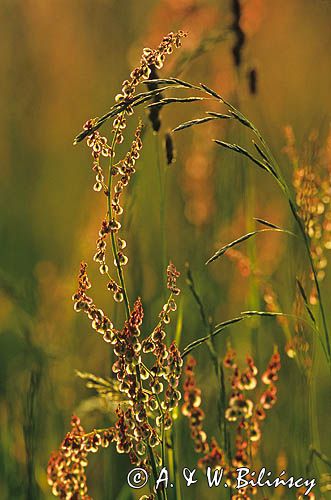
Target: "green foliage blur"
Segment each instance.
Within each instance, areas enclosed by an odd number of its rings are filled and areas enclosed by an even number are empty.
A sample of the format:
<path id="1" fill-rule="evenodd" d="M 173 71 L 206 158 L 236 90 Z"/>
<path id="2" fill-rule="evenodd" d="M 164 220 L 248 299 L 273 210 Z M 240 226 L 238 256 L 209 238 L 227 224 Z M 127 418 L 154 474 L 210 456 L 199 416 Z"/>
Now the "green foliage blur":
<path id="1" fill-rule="evenodd" d="M 73 312 L 72 301 L 80 260 L 88 261 L 95 302 L 105 309 L 119 328 L 124 319 L 123 308 L 112 300 L 92 259 L 99 227 L 106 210 L 104 198 L 92 190 L 94 179 L 90 152 L 83 143 L 73 147 L 72 141 L 88 117 L 100 116 L 109 109 L 124 80 L 139 60 L 143 47 L 154 46 L 171 30 L 182 29 L 190 31 L 181 48 L 169 58 L 160 76 L 176 75 L 193 82 L 205 82 L 243 110 L 262 130 L 290 183 L 292 176 L 291 166 L 284 152 L 284 126 L 292 125 L 300 149 L 313 129 L 318 130 L 321 144 L 327 135 L 330 119 L 331 70 L 329 61 L 331 2 L 320 0 L 245 0 L 241 22 L 245 38 L 240 66 L 235 65 L 232 52 L 234 43 L 232 1 L 221 0 L 151 0 L 122 2 L 113 0 L 1 0 L 1 88 L 0 252 L 0 498 L 11 500 L 39 500 L 52 498 L 45 474 L 50 451 L 57 449 L 69 426 L 71 414 L 78 413 L 86 429 L 108 425 L 114 419 L 95 400 L 94 395 L 75 374 L 75 369 L 106 377 L 111 374 L 112 351 L 90 328 L 86 318 Z M 173 338 L 180 330 L 180 348 L 206 334 L 197 308 L 185 281 L 185 262 L 189 262 L 206 309 L 215 325 L 248 309 L 266 309 L 262 289 L 252 273 L 244 277 L 234 262 L 226 256 L 207 267 L 204 262 L 222 245 L 255 228 L 254 216 L 263 218 L 288 229 L 294 229 L 287 204 L 271 179 L 246 161 L 214 145 L 211 140 L 217 138 L 251 147 L 249 132 L 234 123 L 209 124 L 175 134 L 176 162 L 167 166 L 164 145 L 165 133 L 184 121 L 202 116 L 210 104 L 190 104 L 167 108 L 161 113 L 162 127 L 156 136 L 147 126 L 142 155 L 125 201 L 124 231 L 127 237 L 129 262 L 126 272 L 131 300 L 141 295 L 145 311 L 144 333 L 151 331 L 165 297 L 165 268 L 170 258 L 182 273 L 180 309 L 169 330 Z M 319 344 L 307 329 L 307 376 L 286 353 L 287 338 L 275 319 L 252 319 L 226 330 L 216 341 L 217 351 L 222 358 L 230 341 L 243 362 L 247 353 L 253 354 L 261 373 L 277 344 L 282 358 L 277 404 L 264 424 L 259 463 L 275 471 L 284 466 L 292 474 L 303 475 L 309 459 L 309 445 L 330 456 L 326 447 L 329 418 L 329 373 Z M 276 292 L 281 311 L 292 313 L 296 291 L 295 277 L 309 266 L 304 252 L 285 235 L 267 234 L 239 248 Z M 88 471 L 90 494 L 100 500 L 140 498 L 126 486 L 127 459 L 109 448 L 92 457 Z M 215 401 L 219 390 L 205 345 L 196 350 L 198 382 L 202 389 L 208 434 L 217 436 Z M 178 417 L 178 453 L 180 466 L 195 466 L 197 459 L 184 417 Z M 199 485 L 183 493 L 184 498 L 222 498 Z M 146 112 L 140 107 L 126 132 L 125 152 L 140 115 L 146 122 Z M 330 269 L 321 285 L 329 313 L 331 305 Z M 319 479 L 328 468 L 315 458 L 310 473 Z M 250 88 L 249 78 L 253 69 L 256 75 L 256 89 Z M 314 399 L 308 400 L 308 384 L 312 384 Z M 213 111 L 226 112 L 226 107 L 213 107 Z M 105 124 L 103 131 L 110 134 L 111 124 Z M 289 323 L 290 332 L 294 335 L 294 323 Z"/>

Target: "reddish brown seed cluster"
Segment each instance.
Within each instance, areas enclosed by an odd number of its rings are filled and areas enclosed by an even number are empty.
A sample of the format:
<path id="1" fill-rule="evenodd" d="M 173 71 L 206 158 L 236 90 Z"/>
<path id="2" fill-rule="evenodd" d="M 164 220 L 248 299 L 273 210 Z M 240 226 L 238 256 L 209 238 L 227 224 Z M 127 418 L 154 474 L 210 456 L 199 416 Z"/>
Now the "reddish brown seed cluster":
<path id="1" fill-rule="evenodd" d="M 119 390 L 129 402 L 131 407 L 125 412 L 118 408 L 118 420 L 115 430 L 114 439 L 117 443 L 118 451 L 129 454 L 132 463 L 137 463 L 136 457 L 144 454 L 146 450 L 142 443 L 147 441 L 151 447 L 157 446 L 160 439 L 156 431 L 149 423 L 150 412 L 158 411 L 158 415 L 154 416 L 157 427 L 163 425 L 165 429 L 171 428 L 172 422 L 171 413 L 178 404 L 181 395 L 178 389 L 178 384 L 182 369 L 182 360 L 179 351 L 174 341 L 168 348 L 164 341 L 166 334 L 164 330 L 165 326 L 170 320 L 170 312 L 176 310 L 175 301 L 170 297 L 161 314 L 159 322 L 150 336 L 141 343 L 140 338 L 140 329 L 144 315 L 141 300 L 137 299 L 122 330 L 116 330 L 102 311 L 96 308 L 86 292 L 90 285 L 87 275 L 86 264 L 82 262 L 79 277 L 79 285 L 77 293 L 73 297 L 76 310 L 82 310 L 87 313 L 97 331 L 104 334 L 104 340 L 111 343 L 117 358 L 113 366 L 113 371 L 119 383 Z M 152 352 L 156 359 L 155 364 L 149 369 L 141 362 L 142 345 L 144 353 Z M 152 392 L 145 390 L 142 382 L 148 378 Z M 112 289 L 117 286 L 114 281 L 110 281 L 108 286 Z M 168 384 L 164 388 L 164 380 Z M 124 434 L 128 440 L 124 440 Z M 104 331 L 106 325 L 108 329 Z"/>
<path id="2" fill-rule="evenodd" d="M 93 189 L 98 192 L 102 190 L 107 191 L 107 188 L 105 184 L 104 175 L 101 165 L 100 161 L 101 157 L 112 157 L 114 153 L 113 149 L 108 145 L 106 137 L 100 135 L 99 131 L 91 131 L 91 134 L 87 136 L 86 142 L 88 147 L 91 148 L 93 160 L 93 164 L 92 169 L 95 174 L 95 183 Z M 93 128 L 97 122 L 97 118 L 87 120 L 83 127 L 84 130 L 89 130 Z"/>
<path id="3" fill-rule="evenodd" d="M 156 49 L 146 48 L 143 49 L 143 54 L 137 67 L 132 70 L 129 78 L 123 81 L 122 86 L 121 93 L 116 96 L 116 101 L 119 102 L 130 99 L 134 94 L 137 87 L 141 81 L 150 77 L 151 71 L 151 67 L 158 69 L 162 68 L 167 55 L 172 53 L 174 48 L 179 48 L 181 45 L 181 39 L 187 36 L 187 32 L 179 31 L 175 33 L 171 32 L 165 36 L 160 44 Z M 114 127 L 124 130 L 126 126 L 125 114 L 123 113 L 115 119 Z M 133 113 L 132 107 L 128 106 L 124 112 L 129 115 Z"/>
<path id="4" fill-rule="evenodd" d="M 151 377 L 150 383 L 153 393 L 157 395 L 163 392 L 164 388 L 163 379 L 168 382 L 165 399 L 163 403 L 163 408 L 168 412 L 176 406 L 180 398 L 180 392 L 176 389 L 178 385 L 178 381 L 181 373 L 183 363 L 178 349 L 174 341 L 168 348 L 165 342 L 166 333 L 165 329 L 171 320 L 171 313 L 177 310 L 177 306 L 175 301 L 171 295 L 159 314 L 159 322 L 148 337 L 142 342 L 143 352 L 146 354 L 151 353 L 156 358 L 155 362 L 150 371 Z M 180 274 L 172 263 L 171 265 L 178 278 Z"/>
<path id="5" fill-rule="evenodd" d="M 73 296 L 72 298 L 74 302 L 74 310 L 77 312 L 81 311 L 85 312 L 91 321 L 92 327 L 96 332 L 101 334 L 106 343 L 114 340 L 114 329 L 112 323 L 102 310 L 97 308 L 93 302 L 92 298 L 88 296 L 86 292 L 91 286 L 90 282 L 87 275 L 87 263 L 82 262 L 80 266 L 78 291 Z"/>
<path id="6" fill-rule="evenodd" d="M 178 349 L 174 341 L 168 348 L 162 341 L 165 336 L 161 322 L 147 341 L 140 342 L 140 329 L 143 318 L 143 311 L 141 302 L 139 298 L 135 303 L 129 319 L 125 324 L 123 330 L 116 333 L 116 340 L 114 344 L 114 349 L 117 359 L 113 366 L 113 370 L 120 384 L 120 391 L 126 394 L 132 407 L 127 411 L 118 410 L 119 421 L 116 427 L 124 432 L 115 435 L 119 449 L 129 454 L 131 462 L 142 464 L 149 467 L 149 461 L 146 455 L 146 442 L 153 448 L 161 441 L 156 429 L 162 425 L 165 429 L 169 429 L 172 424 L 171 412 L 178 404 L 180 393 L 177 389 L 181 372 L 182 360 Z M 150 370 L 143 364 L 141 356 L 142 347 L 145 354 L 148 341 L 152 346 L 152 352 L 157 358 L 157 362 Z M 149 387 L 152 391 L 144 389 L 143 384 L 146 379 L 149 379 Z M 149 419 L 155 419 L 156 428 L 151 425 Z M 168 383 L 165 391 L 162 380 Z M 159 332 L 158 337 L 155 331 Z"/>
<path id="7" fill-rule="evenodd" d="M 116 218 L 124 212 L 120 202 L 121 195 L 128 184 L 132 175 L 135 171 L 135 164 L 139 157 L 142 146 L 141 136 L 142 128 L 141 122 L 137 128 L 135 133 L 135 137 L 130 150 L 127 154 L 124 159 L 112 167 L 111 172 L 111 176 L 120 176 L 111 193 L 107 190 L 109 198 L 110 210 L 107 218 L 103 221 L 96 244 L 97 248 L 97 252 L 94 256 L 94 260 L 100 264 L 99 269 L 101 274 L 108 274 L 109 267 L 106 263 L 106 240 L 109 235 L 118 233 L 121 228 L 121 224 Z M 128 258 L 123 251 L 126 246 L 126 241 L 118 236 L 114 246 L 115 252 L 114 266 L 124 266 L 128 263 Z M 122 288 L 112 279 L 108 284 L 107 288 L 112 291 L 116 302 L 122 302 L 124 297 Z"/>
<path id="8" fill-rule="evenodd" d="M 162 331 L 158 329 L 153 331 L 154 355 L 163 343 L 162 362 L 158 357 L 158 363 L 148 371 L 142 362 L 141 355 L 140 329 L 144 315 L 141 301 L 138 297 L 133 307 L 129 317 L 121 331 L 114 330 L 111 340 L 117 359 L 113 365 L 113 370 L 119 383 L 119 391 L 124 394 L 129 406 L 125 411 L 119 404 L 117 411 L 117 420 L 114 427 L 102 433 L 93 433 L 89 436 L 89 440 L 80 439 L 80 444 L 86 452 L 97 451 L 99 445 L 107 446 L 111 441 L 116 443 L 117 453 L 127 453 L 132 463 L 150 469 L 150 463 L 147 452 L 147 443 L 152 449 L 161 442 L 157 429 L 161 426 L 168 430 L 172 424 L 171 412 L 177 406 L 181 395 L 177 388 L 181 373 L 182 361 L 178 348 L 173 341 L 168 349 L 162 341 L 164 332 L 157 338 L 156 331 Z M 86 265 L 82 264 L 79 281 L 78 301 L 86 301 L 84 294 L 89 285 L 86 273 Z M 152 392 L 144 389 L 143 382 L 148 378 Z M 69 448 L 73 448 L 71 437 L 66 442 Z M 161 379 L 168 383 L 165 391 Z M 150 419 L 155 420 L 155 426 L 151 425 Z M 161 321 L 158 328 L 162 327 Z M 158 400 L 154 395 L 158 394 Z"/>
<path id="9" fill-rule="evenodd" d="M 252 417 L 254 405 L 252 401 L 245 396 L 245 391 L 254 390 L 257 384 L 256 376 L 258 372 L 253 360 L 249 355 L 246 359 L 247 367 L 242 373 L 236 363 L 236 353 L 230 347 L 224 359 L 224 366 L 232 370 L 231 384 L 232 388 L 232 392 L 229 401 L 229 406 L 225 413 L 225 417 L 228 421 L 233 422 L 249 419 Z"/>
<path id="10" fill-rule="evenodd" d="M 218 467 L 222 467 L 223 469 L 227 469 L 227 465 L 225 459 L 225 454 L 219 446 L 215 438 L 212 438 L 211 441 L 208 453 L 198 460 L 198 466 L 204 470 L 208 467 L 214 469 Z"/>
<path id="11" fill-rule="evenodd" d="M 141 140 L 142 126 L 141 121 L 135 131 L 135 136 L 130 149 L 123 160 L 114 165 L 111 172 L 113 176 L 119 175 L 121 179 L 119 179 L 114 187 L 114 192 L 112 198 L 112 208 L 113 212 L 117 215 L 121 215 L 123 213 L 123 209 L 120 204 L 120 200 L 122 192 L 128 184 L 132 175 L 135 173 L 135 162 L 139 159 L 141 150 L 143 145 Z"/>
<path id="12" fill-rule="evenodd" d="M 280 367 L 280 357 L 276 350 L 272 356 L 267 368 L 263 375 L 263 381 L 268 385 L 268 389 L 260 397 L 256 404 L 245 396 L 245 391 L 253 391 L 257 386 L 257 380 L 258 370 L 251 355 L 246 357 L 246 368 L 242 372 L 238 367 L 236 359 L 236 352 L 229 346 L 223 361 L 224 366 L 232 372 L 231 379 L 231 390 L 228 408 L 225 413 L 226 419 L 231 422 L 236 422 L 236 427 L 234 437 L 234 452 L 230 458 L 219 445 L 214 437 L 212 438 L 209 446 L 203 427 L 204 414 L 201 408 L 201 391 L 197 386 L 194 372 L 196 363 L 192 356 L 188 357 L 185 368 L 186 377 L 184 383 L 184 403 L 182 407 L 182 413 L 189 418 L 191 433 L 196 451 L 205 455 L 198 460 L 198 464 L 203 470 L 207 467 L 216 468 L 222 467 L 226 483 L 230 486 L 235 487 L 236 481 L 236 468 L 246 466 L 251 466 L 251 458 L 257 450 L 257 444 L 261 438 L 260 422 L 266 418 L 265 410 L 269 409 L 275 401 L 269 399 L 271 394 L 275 389 L 275 385 Z M 249 487 L 237 491 L 232 498 L 249 500 L 252 496 L 257 494 L 257 488 Z"/>
<path id="13" fill-rule="evenodd" d="M 145 48 L 138 66 L 132 70 L 129 79 L 123 80 L 121 92 L 118 94 L 115 99 L 118 103 L 127 101 L 127 104 L 124 111 L 117 115 L 113 122 L 113 129 L 115 133 L 115 142 L 120 145 L 124 139 L 123 133 L 126 127 L 126 115 L 133 115 L 133 108 L 130 103 L 130 99 L 132 98 L 140 82 L 150 77 L 152 68 L 160 69 L 162 68 L 167 54 L 171 54 L 174 47 L 178 48 L 181 44 L 181 39 L 187 35 L 183 31 L 179 31 L 176 33 L 170 33 L 166 36 L 163 39 L 159 46 L 155 49 Z"/>
<path id="14" fill-rule="evenodd" d="M 272 356 L 269 362 L 267 369 L 263 374 L 261 378 L 264 384 L 268 385 L 268 388 L 263 393 L 260 398 L 260 404 L 264 410 L 268 410 L 276 403 L 277 389 L 275 383 L 278 379 L 278 373 L 281 367 L 280 360 L 280 356 L 277 350 Z"/>
<path id="15" fill-rule="evenodd" d="M 52 491 L 53 495 L 63 499 L 82 500 L 93 500 L 87 493 L 87 487 L 85 470 L 88 464 L 88 453 L 96 453 L 100 447 L 107 448 L 111 442 L 115 440 L 115 428 L 104 429 L 100 431 L 96 431 L 86 434 L 82 426 L 78 417 L 73 416 L 71 422 L 72 430 L 68 432 L 57 452 L 53 452 L 48 463 L 47 472 L 48 483 L 52 486 Z"/>
<path id="16" fill-rule="evenodd" d="M 185 403 L 182 406 L 182 412 L 184 416 L 188 417 L 191 432 L 191 436 L 194 442 L 195 451 L 199 453 L 206 453 L 210 450 L 207 441 L 207 436 L 203 428 L 203 422 L 205 415 L 203 411 L 200 407 L 201 403 L 201 390 L 197 387 L 194 370 L 196 363 L 195 359 L 190 355 L 185 366 L 185 373 L 186 377 L 183 386 L 184 394 L 183 398 Z"/>
<path id="17" fill-rule="evenodd" d="M 258 397 L 258 401 L 254 403 L 252 399 L 247 398 L 246 391 L 252 391 L 257 388 L 257 377 L 258 371 L 251 356 L 247 356 L 246 360 L 247 368 L 243 371 L 240 370 L 236 362 L 236 354 L 230 346 L 224 360 L 224 366 L 232 370 L 231 381 L 232 390 L 229 401 L 229 405 L 224 415 L 228 421 L 236 423 L 236 439 L 235 444 L 236 452 L 232 462 L 233 467 L 239 467 L 247 465 L 248 461 L 248 448 L 253 455 L 257 451 L 259 442 L 261 441 L 261 423 L 266 417 L 266 410 L 268 410 L 275 404 L 276 400 L 277 389 L 275 383 L 278 379 L 278 373 L 280 369 L 280 357 L 278 351 L 275 351 L 270 360 L 266 370 L 261 377 L 262 382 L 269 387 Z"/>
<path id="18" fill-rule="evenodd" d="M 106 256 L 107 238 L 111 233 L 116 234 L 122 225 L 114 219 L 109 222 L 105 219 L 103 219 L 96 244 L 97 250 L 93 258 L 93 260 L 99 264 L 99 270 L 101 274 L 108 274 L 109 268 L 106 262 Z M 123 290 L 112 278 L 108 283 L 107 288 L 114 293 L 114 300 L 120 303 L 123 299 Z M 120 266 L 124 266 L 128 260 L 126 256 L 124 255 L 123 250 L 126 246 L 126 241 L 118 237 L 117 240 L 117 245 L 118 253 L 117 251 L 118 262 Z M 117 261 L 115 260 L 114 264 L 117 265 Z"/>
<path id="19" fill-rule="evenodd" d="M 71 421 L 72 429 L 66 436 L 62 443 L 60 448 L 57 452 L 53 452 L 49 460 L 47 470 L 47 477 L 49 485 L 51 486 L 53 495 L 63 499 L 90 500 L 91 498 L 87 493 L 87 487 L 85 470 L 88 464 L 87 457 L 88 453 L 86 449 L 82 444 L 82 437 L 84 434 L 84 430 L 78 418 L 74 416 Z"/>
<path id="20" fill-rule="evenodd" d="M 113 297 L 115 302 L 122 302 L 124 298 L 123 290 L 122 287 L 117 284 L 115 280 L 111 279 L 110 280 L 107 284 L 107 289 L 113 293 Z"/>
<path id="21" fill-rule="evenodd" d="M 176 268 L 172 262 L 170 262 L 167 268 L 167 287 L 174 295 L 178 295 L 180 293 L 180 289 L 177 286 L 177 280 L 180 275 Z"/>
<path id="22" fill-rule="evenodd" d="M 110 147 L 107 142 L 107 138 L 100 135 L 99 131 L 94 131 L 89 135 L 87 137 L 87 146 L 91 148 L 93 159 L 98 160 L 102 156 L 107 157 L 112 156 L 112 151 Z M 83 130 L 92 130 L 96 124 L 97 118 L 87 120 L 83 126 Z"/>
<path id="23" fill-rule="evenodd" d="M 124 327 L 121 331 L 117 331 L 116 337 L 114 339 L 114 352 L 117 357 L 117 359 L 113 366 L 113 371 L 116 375 L 117 379 L 121 383 L 120 390 L 128 393 L 130 397 L 135 397 L 137 389 L 138 389 L 137 384 L 136 372 L 138 364 L 141 363 L 141 356 L 140 327 L 144 316 L 141 300 L 139 297 L 135 303 L 130 315 L 129 319 L 125 322 Z"/>
<path id="24" fill-rule="evenodd" d="M 104 274 L 108 272 L 108 267 L 106 263 L 106 257 L 107 235 L 111 232 L 110 225 L 107 220 L 103 220 L 102 223 L 101 228 L 99 231 L 99 236 L 97 242 L 97 251 L 93 258 L 95 262 L 99 263 L 100 267 L 99 268 L 101 274 Z"/>
<path id="25" fill-rule="evenodd" d="M 244 426 L 240 423 L 235 438 L 235 452 L 233 457 L 227 457 L 225 452 L 221 448 L 215 438 L 212 438 L 208 446 L 207 437 L 202 427 L 202 423 L 204 416 L 200 407 L 201 403 L 201 392 L 196 386 L 194 370 L 196 363 L 193 357 L 189 357 L 185 368 L 186 378 L 184 384 L 184 403 L 182 407 L 183 414 L 189 418 L 190 422 L 191 434 L 195 444 L 195 451 L 205 454 L 198 461 L 198 466 L 204 470 L 208 467 L 214 469 L 219 468 L 223 468 L 223 479 L 227 485 L 235 488 L 236 482 L 236 469 L 237 467 L 249 464 L 248 443 L 242 434 Z M 256 489 L 248 487 L 237 491 L 236 499 L 243 498 L 249 500 L 251 495 L 256 495 Z M 235 367 L 235 351 L 229 350 L 226 356 L 225 361 L 227 367 Z"/>

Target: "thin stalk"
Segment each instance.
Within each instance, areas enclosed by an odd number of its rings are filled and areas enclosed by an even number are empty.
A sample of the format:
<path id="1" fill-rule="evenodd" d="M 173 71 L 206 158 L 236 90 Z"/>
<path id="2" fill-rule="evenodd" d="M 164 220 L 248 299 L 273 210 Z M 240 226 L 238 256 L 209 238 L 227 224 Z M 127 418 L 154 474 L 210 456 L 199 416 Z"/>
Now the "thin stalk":
<path id="1" fill-rule="evenodd" d="M 124 299 L 127 320 L 130 316 L 130 306 L 123 272 L 119 261 L 117 244 L 116 242 L 115 235 L 112 231 L 111 235 L 112 251 L 114 259 L 116 263 L 116 267 L 118 276 L 121 286 Z M 108 217 L 109 223 L 113 218 L 113 211 L 111 203 L 112 187 L 112 174 L 113 160 L 114 156 L 112 154 L 109 162 L 108 185 L 107 199 L 108 213 Z M 116 142 L 117 135 L 119 127 L 117 127 L 114 133 L 111 145 L 111 151 L 114 151 Z"/>
<path id="2" fill-rule="evenodd" d="M 208 320 L 204 305 L 195 287 L 194 280 L 188 263 L 186 264 L 187 278 L 187 283 L 196 302 L 199 310 L 201 319 L 208 334 L 206 342 L 213 365 L 214 369 L 220 388 L 220 393 L 217 399 L 218 414 L 218 425 L 221 436 L 223 440 L 223 446 L 228 455 L 230 451 L 226 421 L 224 417 L 225 411 L 225 388 L 223 367 L 221 365 L 215 346 L 214 337 L 212 336 L 213 330 L 212 322 Z"/>
<path id="3" fill-rule="evenodd" d="M 160 159 L 159 139 L 158 134 L 155 134 L 156 161 L 157 166 L 159 182 L 160 202 L 160 234 L 162 254 L 161 256 L 163 272 L 162 274 L 165 285 L 165 275 L 164 271 L 167 265 L 166 248 L 166 240 L 165 236 L 166 232 L 165 221 L 165 198 L 166 178 L 165 173 L 163 176 L 161 157 Z M 164 285 L 163 290 L 166 289 Z"/>
<path id="4" fill-rule="evenodd" d="M 176 435 L 175 426 L 173 426 L 171 430 L 170 437 L 170 445 L 168 449 L 168 457 L 169 467 L 171 471 L 171 477 L 175 478 L 173 491 L 173 495 L 172 495 L 175 500 L 182 500 L 180 482 L 178 471 L 178 459 L 176 449 L 177 451 L 176 442 Z"/>
<path id="5" fill-rule="evenodd" d="M 158 478 L 157 468 L 154 456 L 153 451 L 149 444 L 147 445 L 151 463 L 152 470 L 155 486 Z M 163 500 L 164 497 L 159 489 L 155 489 L 157 496 L 158 500 Z"/>

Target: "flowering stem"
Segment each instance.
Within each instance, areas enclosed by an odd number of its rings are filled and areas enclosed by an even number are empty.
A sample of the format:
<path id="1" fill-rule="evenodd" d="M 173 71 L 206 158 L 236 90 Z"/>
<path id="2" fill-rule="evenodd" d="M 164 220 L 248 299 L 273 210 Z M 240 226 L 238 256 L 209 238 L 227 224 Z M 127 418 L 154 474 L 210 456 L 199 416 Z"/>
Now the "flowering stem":
<path id="1" fill-rule="evenodd" d="M 149 444 L 148 445 L 148 450 L 151 462 L 152 470 L 155 484 L 155 486 L 158 478 L 157 468 L 154 456 L 153 451 Z M 156 489 L 157 498 L 160 500 L 163 500 L 161 492 L 159 489 Z"/>
<path id="2" fill-rule="evenodd" d="M 176 443 L 176 437 L 175 424 L 171 430 L 170 441 L 171 439 L 171 444 L 169 448 L 169 460 L 172 472 L 175 479 L 174 484 L 174 496 L 175 500 L 182 500 L 179 473 L 178 475 L 178 461 Z"/>
<path id="3" fill-rule="evenodd" d="M 123 271 L 121 267 L 118 255 L 118 250 L 114 232 L 111 232 L 112 253 L 116 264 L 117 272 L 123 294 L 126 314 L 126 318 L 130 319 L 130 306 Z M 111 222 L 114 216 L 111 200 L 112 192 L 112 175 L 113 161 L 118 130 L 120 129 L 118 125 L 114 133 L 111 146 L 111 152 L 112 152 L 109 163 L 108 186 L 107 195 L 108 217 L 108 221 Z M 147 443 L 148 452 L 150 457 L 155 485 L 158 477 L 157 470 L 153 451 L 149 444 Z M 136 368 L 136 375 L 138 384 L 141 388 L 141 381 L 139 365 Z M 163 500 L 160 491 L 156 491 L 159 500 Z"/>
<path id="4" fill-rule="evenodd" d="M 116 263 L 116 267 L 118 276 L 122 290 L 124 301 L 127 320 L 130 316 L 130 306 L 123 272 L 120 263 L 118 255 L 118 250 L 114 232 L 111 232 L 111 239 L 113 256 Z M 107 196 L 108 214 L 108 221 L 111 222 L 113 218 L 113 211 L 111 202 L 112 188 L 112 175 L 113 161 L 115 149 L 117 134 L 119 129 L 118 125 L 114 133 L 111 146 L 111 154 L 109 163 L 108 186 Z"/>

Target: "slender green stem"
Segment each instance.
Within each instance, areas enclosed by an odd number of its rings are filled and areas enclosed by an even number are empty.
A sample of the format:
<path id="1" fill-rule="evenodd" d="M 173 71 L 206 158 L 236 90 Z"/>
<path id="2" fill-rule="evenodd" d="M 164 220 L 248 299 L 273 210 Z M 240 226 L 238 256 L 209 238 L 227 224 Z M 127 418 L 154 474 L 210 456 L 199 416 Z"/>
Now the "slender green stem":
<path id="1" fill-rule="evenodd" d="M 160 234 L 162 254 L 161 258 L 162 260 L 163 273 L 162 274 L 165 285 L 165 270 L 167 265 L 166 248 L 166 240 L 165 233 L 166 235 L 165 218 L 165 199 L 166 177 L 166 172 L 163 172 L 162 164 L 160 155 L 159 144 L 159 138 L 157 134 L 155 135 L 156 161 L 157 165 L 159 181 L 160 203 Z M 163 289 L 167 289 L 164 285 Z"/>
<path id="2" fill-rule="evenodd" d="M 169 463 L 170 468 L 172 475 L 170 476 L 175 478 L 174 484 L 173 493 L 172 497 L 176 500 L 182 500 L 180 482 L 178 471 L 178 462 L 176 440 L 176 435 L 175 426 L 173 426 L 171 430 L 170 439 L 170 443 L 168 451 Z"/>
<path id="3" fill-rule="evenodd" d="M 111 235 L 112 251 L 114 259 L 116 263 L 116 267 L 118 276 L 122 290 L 124 301 L 127 320 L 130 316 L 130 307 L 129 300 L 124 277 L 123 271 L 119 260 L 118 253 L 117 243 L 116 242 L 115 235 L 112 231 Z M 114 155 L 112 154 L 110 158 L 109 164 L 108 183 L 107 202 L 108 208 L 108 219 L 110 223 L 113 218 L 113 210 L 111 202 L 112 192 L 112 175 L 113 161 Z M 115 148 L 117 135 L 119 128 L 117 127 L 114 133 L 111 146 L 111 151 L 115 153 Z"/>
<path id="4" fill-rule="evenodd" d="M 152 471 L 154 479 L 155 484 L 155 486 L 158 478 L 157 468 L 152 448 L 148 444 L 148 450 L 151 462 Z M 161 489 L 156 489 L 157 498 L 160 500 L 163 500 L 163 496 L 160 490 Z"/>

